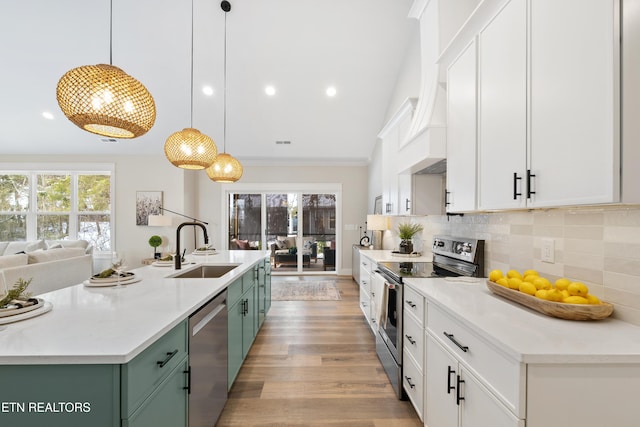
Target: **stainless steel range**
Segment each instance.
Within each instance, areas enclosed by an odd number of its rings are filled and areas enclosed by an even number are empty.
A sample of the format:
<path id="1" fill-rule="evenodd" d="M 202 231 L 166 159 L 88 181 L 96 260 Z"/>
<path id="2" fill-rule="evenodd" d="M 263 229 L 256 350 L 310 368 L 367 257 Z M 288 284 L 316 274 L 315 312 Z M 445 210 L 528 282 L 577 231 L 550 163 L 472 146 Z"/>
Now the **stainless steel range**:
<path id="1" fill-rule="evenodd" d="M 384 262 L 378 263 L 376 272 L 384 282 L 384 289 L 386 293 L 386 317 L 379 323 L 376 338 L 376 351 L 395 390 L 398 398 L 402 399 L 406 398 L 402 385 L 402 366 L 403 358 L 402 351 L 403 329 L 403 278 L 424 278 L 457 277 L 461 276 L 478 277 L 483 275 L 484 269 L 484 240 L 445 236 L 434 236 L 432 247 L 433 258 L 432 262 L 413 262 L 409 259 L 397 262 Z"/>

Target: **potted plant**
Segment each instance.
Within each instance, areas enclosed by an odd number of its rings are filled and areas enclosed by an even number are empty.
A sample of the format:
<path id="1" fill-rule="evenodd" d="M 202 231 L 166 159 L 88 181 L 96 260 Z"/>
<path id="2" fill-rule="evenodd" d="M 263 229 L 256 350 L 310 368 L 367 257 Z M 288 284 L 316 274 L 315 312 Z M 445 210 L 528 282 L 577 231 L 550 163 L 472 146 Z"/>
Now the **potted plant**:
<path id="1" fill-rule="evenodd" d="M 148 242 L 150 246 L 154 247 L 154 259 L 159 259 L 161 255 L 161 254 L 157 252 L 157 247 L 158 247 L 163 244 L 162 243 L 162 239 L 160 236 L 154 235 L 152 236 L 151 236 Z"/>
<path id="2" fill-rule="evenodd" d="M 398 225 L 398 230 L 399 236 L 401 240 L 399 247 L 399 253 L 409 254 L 413 252 L 413 244 L 412 239 L 414 235 L 422 231 L 423 231 L 423 226 L 419 224 L 413 223 L 402 223 Z"/>

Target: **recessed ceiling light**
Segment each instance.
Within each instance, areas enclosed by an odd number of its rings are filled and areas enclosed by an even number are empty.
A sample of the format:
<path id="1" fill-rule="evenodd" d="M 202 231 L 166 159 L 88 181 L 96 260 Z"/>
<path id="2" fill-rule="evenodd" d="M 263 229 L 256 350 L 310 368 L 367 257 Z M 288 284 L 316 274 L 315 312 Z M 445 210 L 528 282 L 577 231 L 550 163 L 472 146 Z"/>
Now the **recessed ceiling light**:
<path id="1" fill-rule="evenodd" d="M 52 120 L 54 119 L 54 115 L 51 113 L 47 111 L 46 111 L 42 113 L 42 116 L 47 119 Z"/>
<path id="2" fill-rule="evenodd" d="M 269 96 L 271 96 L 275 95 L 276 91 L 275 87 L 270 85 L 265 87 L 265 93 Z"/>
<path id="3" fill-rule="evenodd" d="M 212 96 L 214 93 L 214 88 L 208 85 L 204 85 L 206 86 L 203 86 L 202 91 L 205 95 L 210 96 Z"/>
<path id="4" fill-rule="evenodd" d="M 327 96 L 332 97 L 334 97 L 337 93 L 337 91 L 335 87 L 333 86 L 329 86 L 326 90 L 326 92 Z"/>

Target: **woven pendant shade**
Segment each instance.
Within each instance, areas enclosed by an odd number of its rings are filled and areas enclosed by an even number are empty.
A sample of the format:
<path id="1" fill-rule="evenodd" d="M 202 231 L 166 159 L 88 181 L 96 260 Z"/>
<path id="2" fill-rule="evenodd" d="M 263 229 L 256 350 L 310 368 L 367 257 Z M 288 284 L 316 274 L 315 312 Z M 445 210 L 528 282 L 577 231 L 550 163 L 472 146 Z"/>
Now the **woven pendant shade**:
<path id="1" fill-rule="evenodd" d="M 173 133 L 167 138 L 164 148 L 165 154 L 168 160 L 175 166 L 185 169 L 191 169 L 195 170 L 204 169 L 210 166 L 217 156 L 217 148 L 213 140 L 208 136 L 193 128 L 186 128 L 181 131 Z"/>
<path id="2" fill-rule="evenodd" d="M 64 74 L 58 83 L 56 93 L 58 104 L 67 118 L 79 127 L 89 132 L 110 137 L 127 139 L 139 137 L 149 131 L 154 124 L 156 116 L 156 109 L 154 99 L 145 87 L 137 80 L 127 74 L 119 68 L 112 65 L 100 64 L 77 67 Z"/>
<path id="3" fill-rule="evenodd" d="M 210 179 L 216 182 L 223 183 L 232 183 L 237 181 L 242 177 L 243 169 L 239 161 L 232 156 L 226 153 L 221 153 L 216 158 L 213 164 L 205 170 Z"/>

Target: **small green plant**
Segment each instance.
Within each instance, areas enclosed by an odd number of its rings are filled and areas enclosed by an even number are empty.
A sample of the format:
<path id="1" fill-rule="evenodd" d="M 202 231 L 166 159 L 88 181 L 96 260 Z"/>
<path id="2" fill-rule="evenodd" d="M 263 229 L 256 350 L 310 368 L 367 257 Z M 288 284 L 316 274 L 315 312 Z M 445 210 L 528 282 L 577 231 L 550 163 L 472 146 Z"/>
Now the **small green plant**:
<path id="1" fill-rule="evenodd" d="M 159 253 L 158 255 L 156 248 L 162 245 L 162 239 L 160 236 L 154 235 L 152 236 L 151 236 L 148 242 L 150 246 L 154 247 L 154 258 L 158 258 Z"/>
<path id="2" fill-rule="evenodd" d="M 27 300 L 32 294 L 25 292 L 27 288 L 31 283 L 32 279 L 26 281 L 22 278 L 19 278 L 10 291 L 9 289 L 4 299 L 0 300 L 0 308 L 6 305 L 15 299 L 22 300 Z"/>
<path id="3" fill-rule="evenodd" d="M 423 231 L 423 226 L 419 224 L 413 223 L 402 223 L 398 225 L 398 231 L 400 239 L 405 240 L 411 240 L 415 234 L 419 233 L 419 232 Z"/>

